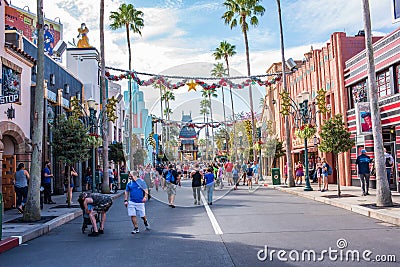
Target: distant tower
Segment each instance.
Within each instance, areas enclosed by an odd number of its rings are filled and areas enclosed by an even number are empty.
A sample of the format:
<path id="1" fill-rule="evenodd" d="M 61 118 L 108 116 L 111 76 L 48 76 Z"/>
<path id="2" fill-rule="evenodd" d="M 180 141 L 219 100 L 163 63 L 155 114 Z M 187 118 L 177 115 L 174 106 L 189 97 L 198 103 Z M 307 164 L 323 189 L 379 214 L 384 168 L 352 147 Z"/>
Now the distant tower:
<path id="1" fill-rule="evenodd" d="M 180 131 L 179 136 L 179 157 L 181 161 L 188 160 L 197 160 L 198 147 L 197 142 L 198 136 L 194 128 L 193 127 L 183 126 Z M 185 115 L 183 111 L 182 113 L 182 120 L 180 120 L 184 123 L 188 123 L 192 122 L 191 113 L 189 115 Z"/>

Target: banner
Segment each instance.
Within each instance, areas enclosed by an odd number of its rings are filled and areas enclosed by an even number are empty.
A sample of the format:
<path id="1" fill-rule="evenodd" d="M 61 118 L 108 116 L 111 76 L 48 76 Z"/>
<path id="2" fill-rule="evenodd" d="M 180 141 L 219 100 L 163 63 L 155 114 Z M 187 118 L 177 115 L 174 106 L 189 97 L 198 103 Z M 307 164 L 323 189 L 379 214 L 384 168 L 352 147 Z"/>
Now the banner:
<path id="1" fill-rule="evenodd" d="M 372 134 L 372 121 L 370 109 L 370 103 L 368 102 L 358 102 L 356 106 L 356 114 L 357 134 L 359 135 L 363 135 Z"/>

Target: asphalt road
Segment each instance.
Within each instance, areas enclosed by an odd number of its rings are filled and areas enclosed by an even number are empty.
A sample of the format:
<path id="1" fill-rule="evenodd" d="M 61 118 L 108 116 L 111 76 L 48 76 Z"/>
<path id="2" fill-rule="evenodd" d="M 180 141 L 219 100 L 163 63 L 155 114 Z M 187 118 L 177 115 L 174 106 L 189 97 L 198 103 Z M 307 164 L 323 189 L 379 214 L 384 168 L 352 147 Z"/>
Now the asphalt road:
<path id="1" fill-rule="evenodd" d="M 0 266 L 69 266 L 243 266 L 399 266 L 400 258 L 400 228 L 338 208 L 263 187 L 250 192 L 242 185 L 237 192 L 226 189 L 215 192 L 215 198 L 212 206 L 194 206 L 189 181 L 184 181 L 177 193 L 177 208 L 173 209 L 166 204 L 166 193 L 160 189 L 146 205 L 147 213 L 152 229 L 146 232 L 142 222 L 139 223 L 140 233 L 135 235 L 130 234 L 133 228 L 124 206 L 122 197 L 116 200 L 108 213 L 104 235 L 92 239 L 81 232 L 82 219 L 78 218 L 50 232 L 50 233 L 0 255 Z M 388 260 L 393 254 L 396 258 L 396 263 L 380 262 L 363 260 L 363 254 L 366 259 L 374 260 L 378 254 Z M 361 261 L 354 260 L 358 252 Z M 264 253 L 266 246 L 268 258 Z M 209 219 L 215 216 L 215 222 Z M 346 254 L 350 260 L 346 262 Z"/>

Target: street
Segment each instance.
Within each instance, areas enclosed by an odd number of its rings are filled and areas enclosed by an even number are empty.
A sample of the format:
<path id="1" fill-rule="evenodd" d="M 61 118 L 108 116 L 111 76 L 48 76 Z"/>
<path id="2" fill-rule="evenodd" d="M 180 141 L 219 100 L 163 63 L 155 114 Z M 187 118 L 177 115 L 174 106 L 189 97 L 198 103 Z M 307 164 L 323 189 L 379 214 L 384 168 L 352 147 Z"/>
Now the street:
<path id="1" fill-rule="evenodd" d="M 131 235 L 133 227 L 123 204 L 123 197 L 116 199 L 108 214 L 104 234 L 93 238 L 81 233 L 82 218 L 80 217 L 40 237 L 0 255 L 0 266 L 192 266 L 355 266 L 397 266 L 400 259 L 400 231 L 399 227 L 385 223 L 338 208 L 264 187 L 254 187 L 250 193 L 245 186 L 240 186 L 236 192 L 227 188 L 215 191 L 215 198 L 208 214 L 205 206 L 194 206 L 190 181 L 185 180 L 177 191 L 176 208 L 172 210 L 165 202 L 167 193 L 160 188 L 158 193 L 152 188 L 154 197 L 146 204 L 146 211 L 152 230 L 146 231 L 141 220 L 139 222 L 140 234 Z M 394 261 L 392 255 L 396 257 L 397 263 L 366 262 L 366 259 L 376 259 L 377 254 L 383 259 Z M 360 261 L 351 259 L 346 262 L 346 256 L 350 250 L 359 252 Z M 307 260 L 308 254 L 302 259 L 302 250 L 315 251 L 316 259 Z M 268 257 L 264 257 L 266 248 Z M 296 261 L 296 252 L 300 255 Z"/>

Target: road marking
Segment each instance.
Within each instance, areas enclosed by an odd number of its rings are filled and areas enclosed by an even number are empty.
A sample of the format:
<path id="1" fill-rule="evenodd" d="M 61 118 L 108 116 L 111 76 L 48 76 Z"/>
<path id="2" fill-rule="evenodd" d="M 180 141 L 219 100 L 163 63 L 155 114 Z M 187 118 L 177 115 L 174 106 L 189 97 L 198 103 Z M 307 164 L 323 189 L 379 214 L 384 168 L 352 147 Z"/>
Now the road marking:
<path id="1" fill-rule="evenodd" d="M 207 202 L 202 192 L 200 192 L 201 198 L 202 201 L 206 210 L 208 216 L 214 229 L 216 235 L 222 235 L 223 233 L 216 219 Z"/>

